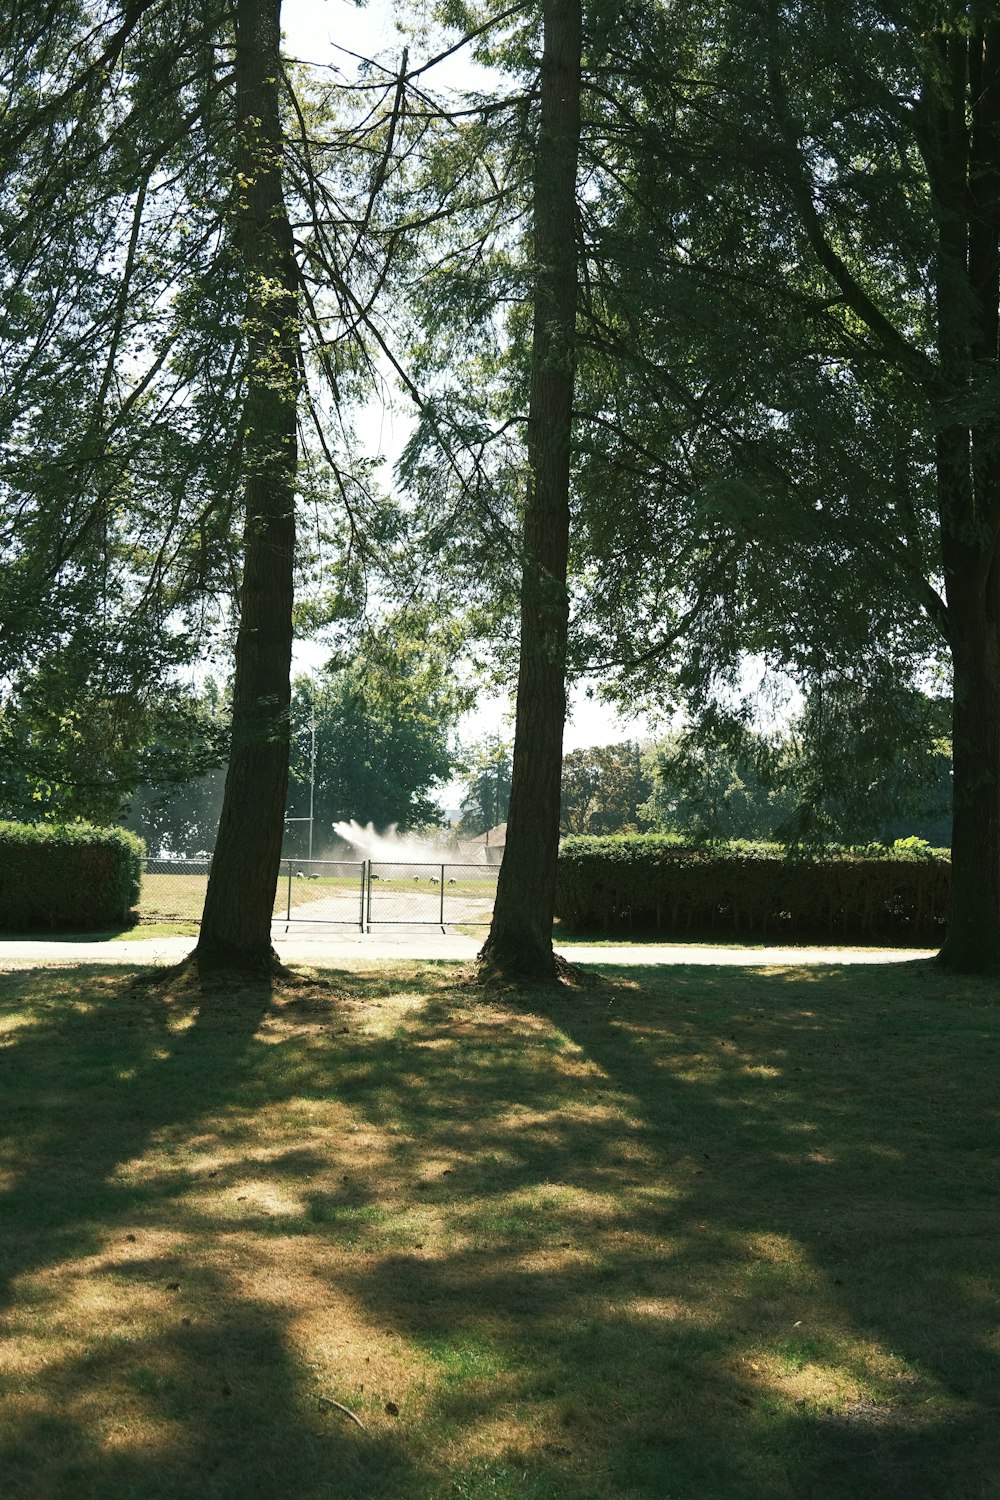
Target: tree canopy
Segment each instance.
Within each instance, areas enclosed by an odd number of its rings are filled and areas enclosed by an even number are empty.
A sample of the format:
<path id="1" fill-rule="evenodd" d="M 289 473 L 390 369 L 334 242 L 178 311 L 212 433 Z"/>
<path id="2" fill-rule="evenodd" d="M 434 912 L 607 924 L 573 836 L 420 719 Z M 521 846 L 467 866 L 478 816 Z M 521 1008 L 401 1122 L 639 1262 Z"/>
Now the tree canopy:
<path id="1" fill-rule="evenodd" d="M 865 822 L 894 774 L 912 788 L 927 769 L 907 758 L 908 735 L 935 671 L 953 678 L 954 905 L 944 957 L 960 968 L 1000 966 L 1000 460 L 995 415 L 1000 306 L 1000 24 L 986 6 L 872 3 L 628 4 L 623 11 L 568 0 L 482 13 L 442 7 L 446 46 L 463 39 L 495 70 L 479 94 L 435 98 L 425 62 L 375 67 L 356 85 L 289 67 L 279 53 L 280 0 L 129 0 L 121 5 L 23 6 L 4 20 L 1 83 L 9 123 L 0 163 L 3 392 L 0 450 L 0 686 L 5 744 L 38 751 L 50 722 L 67 725 L 62 784 L 73 785 L 85 746 L 111 739 L 105 788 L 130 774 L 184 668 L 211 640 L 236 648 L 229 780 L 204 949 L 265 953 L 287 772 L 292 624 L 356 616 L 375 566 L 392 557 L 371 595 L 462 621 L 479 659 L 520 680 L 509 840 L 493 942 L 550 964 L 547 919 L 566 679 L 590 672 L 627 704 L 683 706 L 695 722 L 753 726 L 747 660 L 802 694 L 799 810 L 816 829 Z M 391 504 L 351 456 L 348 405 L 390 372 L 418 414 Z M 871 765 L 862 807 L 837 772 L 846 756 Z M 238 896 L 247 867 L 266 873 Z"/>
<path id="2" fill-rule="evenodd" d="M 354 820 L 384 829 L 395 824 L 403 831 L 441 824 L 441 808 L 434 794 L 450 779 L 459 761 L 455 732 L 460 715 L 469 702 L 469 693 L 455 682 L 446 654 L 432 650 L 434 631 L 409 622 L 383 626 L 351 661 L 295 683 L 292 702 L 292 754 L 288 809 L 289 823 L 285 848 L 302 856 L 307 852 L 310 792 L 312 788 L 313 854 L 319 859 L 335 840 L 334 823 Z"/>

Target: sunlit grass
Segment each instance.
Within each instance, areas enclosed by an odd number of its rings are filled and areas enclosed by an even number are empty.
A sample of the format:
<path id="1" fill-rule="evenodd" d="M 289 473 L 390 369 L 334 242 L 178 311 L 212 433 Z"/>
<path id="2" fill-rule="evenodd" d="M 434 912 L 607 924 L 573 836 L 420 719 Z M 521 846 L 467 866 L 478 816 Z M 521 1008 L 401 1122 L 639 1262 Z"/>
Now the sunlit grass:
<path id="1" fill-rule="evenodd" d="M 305 874 L 292 868 L 291 879 L 284 866 L 277 882 L 273 912 L 276 921 L 294 911 L 300 919 L 309 919 L 310 907 L 322 914 L 317 919 L 359 926 L 368 900 L 367 887 L 363 896 L 360 875 L 336 876 Z M 137 913 L 139 921 L 145 925 L 200 918 L 207 887 L 207 874 L 152 871 L 143 875 Z M 442 893 L 440 875 L 414 876 L 401 873 L 396 878 L 374 877 L 370 896 L 380 914 L 394 920 L 406 920 L 410 901 L 419 904 L 419 915 L 425 919 Z M 487 919 L 495 893 L 495 871 L 484 871 L 483 876 L 452 877 L 446 863 L 444 887 L 446 917 L 455 915 L 454 900 L 480 902 Z"/>
<path id="2" fill-rule="evenodd" d="M 452 965 L 363 967 L 305 991 L 196 993 L 187 986 L 135 989 L 126 975 L 75 968 L 0 978 L 0 1411 L 0 1494 L 37 1500 L 193 1497 L 592 1500 L 792 1500 L 808 1497 L 985 1497 L 997 1493 L 1000 1283 L 996 1261 L 997 1061 L 1000 1029 L 995 985 L 948 980 L 923 964 L 847 969 L 618 969 L 596 986 L 502 998 L 465 986 Z"/>

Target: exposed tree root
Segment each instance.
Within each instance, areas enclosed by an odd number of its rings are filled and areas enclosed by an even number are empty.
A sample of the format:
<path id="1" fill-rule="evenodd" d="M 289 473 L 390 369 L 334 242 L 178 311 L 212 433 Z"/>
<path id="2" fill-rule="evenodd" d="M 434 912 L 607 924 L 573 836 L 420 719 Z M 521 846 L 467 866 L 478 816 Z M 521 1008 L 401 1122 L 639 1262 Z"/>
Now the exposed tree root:
<path id="1" fill-rule="evenodd" d="M 994 963 L 989 956 L 981 959 L 977 954 L 971 957 L 964 955 L 957 959 L 953 957 L 946 946 L 932 958 L 924 961 L 931 971 L 935 970 L 962 976 L 991 978 L 1000 977 L 1000 964 Z M 916 968 L 918 964 L 913 964 L 911 968 Z"/>
<path id="2" fill-rule="evenodd" d="M 595 976 L 576 967 L 556 953 L 547 956 L 544 964 L 519 962 L 515 959 L 505 961 L 492 952 L 488 954 L 483 953 L 462 973 L 461 984 L 489 989 L 499 993 L 549 986 L 561 989 L 580 989 L 592 986 L 595 982 Z"/>
<path id="3" fill-rule="evenodd" d="M 287 967 L 272 953 L 270 961 L 249 963 L 213 961 L 206 963 L 196 949 L 178 964 L 145 970 L 131 982 L 137 988 L 216 996 L 264 993 L 276 997 L 291 991 L 301 998 L 328 999 L 334 992 L 333 987 L 320 979 L 312 972 L 303 972 Z"/>

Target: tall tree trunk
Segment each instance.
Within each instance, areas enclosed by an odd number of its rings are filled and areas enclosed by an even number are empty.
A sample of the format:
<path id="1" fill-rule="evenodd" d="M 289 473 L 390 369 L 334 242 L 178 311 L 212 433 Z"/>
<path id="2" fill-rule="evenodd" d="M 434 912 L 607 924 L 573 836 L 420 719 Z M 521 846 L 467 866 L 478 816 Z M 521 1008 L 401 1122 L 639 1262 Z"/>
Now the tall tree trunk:
<path id="1" fill-rule="evenodd" d="M 301 374 L 297 311 L 298 278 L 281 177 L 282 135 L 278 99 L 280 68 L 280 0 L 236 0 L 235 100 L 238 138 L 236 198 L 237 230 L 246 281 L 247 386 L 243 428 L 245 487 L 244 563 L 233 697 L 232 741 L 221 817 L 195 959 L 201 967 L 267 968 L 272 965 L 271 922 L 281 853 L 288 771 L 294 541 L 294 502 L 297 462 L 296 413 Z"/>
<path id="2" fill-rule="evenodd" d="M 937 291 L 939 356 L 954 407 L 974 410 L 972 425 L 948 424 L 938 434 L 938 497 L 953 673 L 953 782 L 952 889 L 949 931 L 939 959 L 948 966 L 966 972 L 1000 972 L 1000 508 L 1000 428 L 992 389 L 987 397 L 981 386 L 997 382 L 1000 324 L 1000 25 L 993 23 L 964 37 L 955 31 L 940 37 L 936 108 L 930 118 L 934 147 L 930 166 L 938 218 Z"/>
<path id="3" fill-rule="evenodd" d="M 566 705 L 565 679 L 568 606 L 566 583 L 570 517 L 569 495 L 578 267 L 576 236 L 576 184 L 580 134 L 581 0 L 544 0 L 540 116 L 534 171 L 534 309 L 531 382 L 528 422 L 528 484 L 524 522 L 520 652 L 512 778 L 506 842 L 491 929 L 479 959 L 487 967 L 524 979 L 553 977 L 557 967 L 551 941 L 559 831 L 562 746 Z"/>
<path id="4" fill-rule="evenodd" d="M 994 560 L 984 581 L 968 569 L 963 576 L 954 565 L 948 571 L 949 614 L 951 621 L 953 670 L 953 777 L 952 884 L 949 929 L 939 958 L 942 964 L 962 972 L 1000 973 L 1000 573 Z"/>

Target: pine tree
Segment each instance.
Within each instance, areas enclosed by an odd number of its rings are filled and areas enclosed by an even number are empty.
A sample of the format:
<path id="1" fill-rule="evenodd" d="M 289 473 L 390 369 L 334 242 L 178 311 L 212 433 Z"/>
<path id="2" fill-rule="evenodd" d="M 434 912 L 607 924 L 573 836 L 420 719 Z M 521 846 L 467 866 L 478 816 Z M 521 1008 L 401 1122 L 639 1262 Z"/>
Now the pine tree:
<path id="1" fill-rule="evenodd" d="M 14 373 L 6 399 L 4 576 L 0 589 L 0 637 L 10 645 L 6 676 L 15 695 L 18 664 L 71 645 L 105 650 L 121 685 L 158 680 L 236 620 L 233 723 L 227 790 L 197 957 L 198 965 L 271 966 L 270 922 L 284 817 L 297 491 L 326 489 L 343 504 L 343 530 L 358 538 L 365 501 L 327 430 L 328 414 L 363 378 L 365 311 L 390 249 L 373 246 L 366 232 L 371 203 L 389 173 L 397 89 L 376 89 L 356 137 L 306 85 L 298 91 L 280 58 L 280 0 L 131 0 L 124 8 L 28 6 L 7 21 L 4 82 L 11 108 L 0 189 L 17 208 L 0 245 L 8 321 L 3 350 Z M 381 157 L 375 171 L 338 177 L 337 143 Z M 299 425 L 316 439 L 302 473 Z M 288 208 L 289 182 L 296 198 L 295 234 Z"/>
<path id="2" fill-rule="evenodd" d="M 578 282 L 576 210 L 580 122 L 582 24 L 579 0 L 544 0 L 539 121 L 534 151 L 531 380 L 527 430 L 528 486 L 523 525 L 523 565 L 520 599 L 520 647 L 512 778 L 505 846 L 491 928 L 479 960 L 485 970 L 525 979 L 546 979 L 558 972 L 552 942 L 559 827 L 562 744 L 566 705 L 566 661 L 569 608 L 567 578 L 570 520 L 570 476 Z"/>

